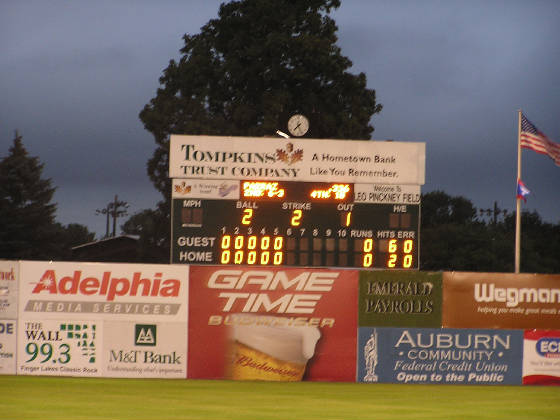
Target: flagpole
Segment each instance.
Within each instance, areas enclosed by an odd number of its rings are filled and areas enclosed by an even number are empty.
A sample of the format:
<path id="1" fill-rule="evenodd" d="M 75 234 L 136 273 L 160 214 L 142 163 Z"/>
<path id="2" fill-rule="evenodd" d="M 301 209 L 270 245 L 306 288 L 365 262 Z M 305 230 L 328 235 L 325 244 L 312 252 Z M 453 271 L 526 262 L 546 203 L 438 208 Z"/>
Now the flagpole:
<path id="1" fill-rule="evenodd" d="M 517 197 L 516 202 L 516 221 L 515 244 L 515 273 L 520 273 L 520 260 L 521 238 L 521 198 Z M 518 112 L 518 144 L 517 151 L 518 155 L 517 160 L 517 184 L 521 180 L 521 147 L 520 140 L 521 126 L 522 112 L 521 108 Z"/>

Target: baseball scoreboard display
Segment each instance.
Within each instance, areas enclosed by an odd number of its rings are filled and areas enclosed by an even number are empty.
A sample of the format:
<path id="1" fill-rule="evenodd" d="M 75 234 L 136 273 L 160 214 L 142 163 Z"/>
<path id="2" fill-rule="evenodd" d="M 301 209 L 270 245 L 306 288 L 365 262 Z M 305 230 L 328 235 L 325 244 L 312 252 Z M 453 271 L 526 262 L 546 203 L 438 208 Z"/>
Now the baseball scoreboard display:
<path id="1" fill-rule="evenodd" d="M 188 136 L 171 135 L 170 148 L 170 176 L 172 180 L 172 234 L 171 263 L 224 265 L 233 266 L 355 267 L 370 269 L 419 269 L 419 254 L 420 186 L 424 183 L 425 143 L 419 143 L 329 140 Z"/>

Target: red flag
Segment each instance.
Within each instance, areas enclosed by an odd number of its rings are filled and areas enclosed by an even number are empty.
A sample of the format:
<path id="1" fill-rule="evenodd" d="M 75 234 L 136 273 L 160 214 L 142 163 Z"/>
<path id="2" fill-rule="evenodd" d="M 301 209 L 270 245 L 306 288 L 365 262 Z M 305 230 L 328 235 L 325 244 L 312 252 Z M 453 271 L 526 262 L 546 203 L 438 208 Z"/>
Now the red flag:
<path id="1" fill-rule="evenodd" d="M 530 191 L 520 179 L 518 179 L 517 188 L 517 198 L 519 199 L 523 199 L 525 203 L 526 201 L 526 196 L 529 195 Z"/>

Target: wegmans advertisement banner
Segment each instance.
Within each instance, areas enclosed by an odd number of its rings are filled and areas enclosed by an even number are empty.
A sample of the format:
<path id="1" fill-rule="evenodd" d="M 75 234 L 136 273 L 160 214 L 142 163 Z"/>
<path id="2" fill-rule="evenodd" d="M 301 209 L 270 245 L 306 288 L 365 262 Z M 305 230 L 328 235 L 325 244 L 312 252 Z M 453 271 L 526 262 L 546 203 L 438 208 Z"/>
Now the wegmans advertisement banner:
<path id="1" fill-rule="evenodd" d="M 465 328 L 560 329 L 560 275 L 495 273 L 443 272 L 443 313 L 442 318 L 444 327 Z"/>

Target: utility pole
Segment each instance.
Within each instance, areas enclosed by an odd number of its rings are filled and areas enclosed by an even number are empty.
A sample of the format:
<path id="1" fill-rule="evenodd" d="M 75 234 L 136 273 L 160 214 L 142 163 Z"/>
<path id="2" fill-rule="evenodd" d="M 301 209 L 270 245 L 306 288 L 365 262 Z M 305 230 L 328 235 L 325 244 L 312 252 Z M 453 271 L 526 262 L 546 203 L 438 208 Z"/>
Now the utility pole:
<path id="1" fill-rule="evenodd" d="M 106 215 L 106 233 L 105 238 L 109 238 L 109 218 L 112 217 L 113 221 L 112 237 L 116 237 L 116 226 L 117 218 L 128 214 L 127 211 L 129 204 L 124 201 L 119 201 L 117 195 L 115 195 L 114 200 L 108 203 L 106 207 L 102 209 L 97 209 L 95 212 L 97 216 L 101 214 Z"/>
<path id="2" fill-rule="evenodd" d="M 507 214 L 507 210 L 499 208 L 496 201 L 495 200 L 493 209 L 480 209 L 479 211 L 481 216 L 485 216 L 484 215 L 485 212 L 488 217 L 492 216 L 492 221 L 493 225 L 496 225 L 498 221 L 498 217 L 503 213 L 504 218 Z"/>

